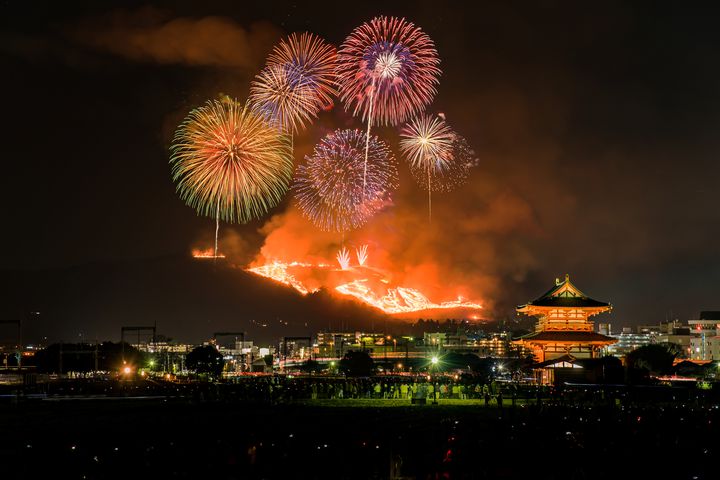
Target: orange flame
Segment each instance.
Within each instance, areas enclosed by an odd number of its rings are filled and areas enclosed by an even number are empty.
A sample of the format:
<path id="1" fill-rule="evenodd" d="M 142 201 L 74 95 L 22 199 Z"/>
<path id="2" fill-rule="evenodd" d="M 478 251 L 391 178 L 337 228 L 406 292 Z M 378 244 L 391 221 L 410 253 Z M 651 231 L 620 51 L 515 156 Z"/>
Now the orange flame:
<path id="1" fill-rule="evenodd" d="M 221 253 L 217 253 L 217 257 L 214 253 L 214 249 L 210 248 L 205 250 L 195 249 L 192 252 L 193 258 L 200 259 L 212 259 L 217 258 L 224 259 L 225 255 Z"/>
<path id="2" fill-rule="evenodd" d="M 272 263 L 248 269 L 248 271 L 273 280 L 293 288 L 304 295 L 319 290 L 310 288 L 287 270 L 297 268 L 334 273 L 335 277 L 325 275 L 330 282 L 335 278 L 337 284 L 332 286 L 336 292 L 353 297 L 365 303 L 392 315 L 430 310 L 445 309 L 457 309 L 478 310 L 483 308 L 480 303 L 469 301 L 459 296 L 456 300 L 447 301 L 436 303 L 430 300 L 423 293 L 416 289 L 403 286 L 390 286 L 390 280 L 386 278 L 378 271 L 359 265 L 355 268 L 345 264 L 340 269 L 326 264 L 317 264 L 297 262 L 287 263 L 276 261 Z M 377 286 L 373 287 L 371 280 L 365 274 L 372 274 L 378 278 L 380 284 L 385 285 L 379 294 Z M 337 281 L 338 272 L 344 280 Z M 347 281 L 349 275 L 357 278 Z"/>

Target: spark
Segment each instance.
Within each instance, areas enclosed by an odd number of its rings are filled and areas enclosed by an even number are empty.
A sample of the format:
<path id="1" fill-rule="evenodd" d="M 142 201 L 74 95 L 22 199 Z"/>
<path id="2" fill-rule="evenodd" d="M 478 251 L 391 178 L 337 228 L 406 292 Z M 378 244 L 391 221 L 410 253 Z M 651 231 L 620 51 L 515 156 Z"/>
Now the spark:
<path id="1" fill-rule="evenodd" d="M 364 266 L 364 265 L 367 260 L 368 256 L 367 252 L 368 246 L 367 244 L 366 244 L 356 248 L 356 255 L 358 262 L 359 266 Z"/>
<path id="2" fill-rule="evenodd" d="M 337 252 L 336 258 L 342 270 L 348 270 L 350 267 L 350 255 L 348 251 L 344 246 Z"/>

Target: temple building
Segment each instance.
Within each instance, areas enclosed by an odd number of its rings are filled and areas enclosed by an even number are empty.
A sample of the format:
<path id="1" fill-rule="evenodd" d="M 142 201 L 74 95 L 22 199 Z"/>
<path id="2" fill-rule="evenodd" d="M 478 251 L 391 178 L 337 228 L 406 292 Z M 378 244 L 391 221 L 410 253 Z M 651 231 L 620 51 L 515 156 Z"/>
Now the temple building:
<path id="1" fill-rule="evenodd" d="M 591 317 L 611 310 L 611 305 L 588 297 L 570 282 L 569 276 L 566 274 L 564 281 L 556 280 L 556 285 L 539 298 L 526 304 L 517 307 L 517 312 L 538 318 L 535 332 L 519 338 L 513 344 L 529 349 L 541 366 L 580 368 L 574 361 L 578 359 L 591 359 L 599 357 L 603 348 L 618 341 L 613 338 L 596 332 Z"/>

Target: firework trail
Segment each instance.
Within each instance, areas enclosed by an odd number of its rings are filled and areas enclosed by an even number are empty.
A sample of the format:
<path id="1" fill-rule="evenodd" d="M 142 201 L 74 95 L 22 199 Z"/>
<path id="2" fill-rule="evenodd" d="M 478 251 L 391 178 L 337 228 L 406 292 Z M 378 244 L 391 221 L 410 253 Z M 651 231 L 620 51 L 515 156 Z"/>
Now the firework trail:
<path id="1" fill-rule="evenodd" d="M 336 255 L 337 260 L 342 270 L 348 270 L 350 265 L 350 255 L 348 251 L 345 247 L 342 247 Z"/>
<path id="2" fill-rule="evenodd" d="M 391 202 L 391 192 L 398 187 L 398 174 L 396 161 L 386 144 L 376 137 L 371 137 L 369 144 L 368 166 L 365 188 L 363 176 L 364 171 L 363 148 L 365 141 L 364 135 L 359 130 L 338 130 L 323 138 L 315 147 L 312 156 L 306 156 L 306 164 L 298 166 L 293 187 L 298 205 L 303 215 L 324 231 L 345 232 L 364 225 L 370 218 Z"/>
<path id="3" fill-rule="evenodd" d="M 432 178 L 441 175 L 449 169 L 454 160 L 452 156 L 452 148 L 455 141 L 456 135 L 450 127 L 441 118 L 428 115 L 421 115 L 405 125 L 401 131 L 399 146 L 409 164 L 412 171 L 417 172 L 423 171 L 427 180 L 429 219 L 431 221 L 432 211 L 431 193 L 432 189 Z"/>
<path id="4" fill-rule="evenodd" d="M 287 190 L 292 176 L 292 154 L 288 136 L 280 133 L 268 123 L 235 100 L 210 101 L 190 112 L 175 132 L 171 150 L 170 164 L 177 191 L 180 197 L 201 215 L 214 217 L 216 221 L 215 256 L 217 256 L 219 223 L 221 219 L 228 222 L 243 223 L 262 216 L 271 208 L 278 204 Z"/>
<path id="5" fill-rule="evenodd" d="M 368 256 L 367 252 L 368 246 L 367 244 L 366 244 L 356 248 L 356 255 L 358 262 L 359 266 L 364 266 L 364 265 L 367 260 Z"/>
<path id="6" fill-rule="evenodd" d="M 438 66 L 440 61 L 432 39 L 412 23 L 396 17 L 379 16 L 357 27 L 347 38 L 338 51 L 337 76 L 340 97 L 347 110 L 352 110 L 354 116 L 360 115 L 363 121 L 367 121 L 365 164 L 366 169 L 371 127 L 373 124 L 396 125 L 405 121 L 428 105 L 434 97 L 441 72 Z"/>

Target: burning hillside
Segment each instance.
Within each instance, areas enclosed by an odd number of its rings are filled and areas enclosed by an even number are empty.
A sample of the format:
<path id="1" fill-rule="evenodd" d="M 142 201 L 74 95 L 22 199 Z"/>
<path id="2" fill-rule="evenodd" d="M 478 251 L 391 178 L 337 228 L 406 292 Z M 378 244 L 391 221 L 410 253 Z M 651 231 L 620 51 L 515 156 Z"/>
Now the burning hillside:
<path id="1" fill-rule="evenodd" d="M 394 284 L 392 280 L 392 275 L 382 270 L 366 265 L 367 257 L 367 247 L 363 246 L 356 253 L 358 263 L 351 266 L 348 251 L 343 248 L 337 256 L 339 266 L 321 263 L 290 262 L 286 263 L 278 261 L 247 269 L 252 273 L 269 278 L 293 288 L 304 295 L 317 291 L 324 287 L 344 295 L 351 296 L 388 314 L 397 315 L 423 311 L 450 310 L 476 311 L 482 308 L 481 304 L 470 301 L 458 295 L 455 299 L 435 303 L 418 289 Z"/>

